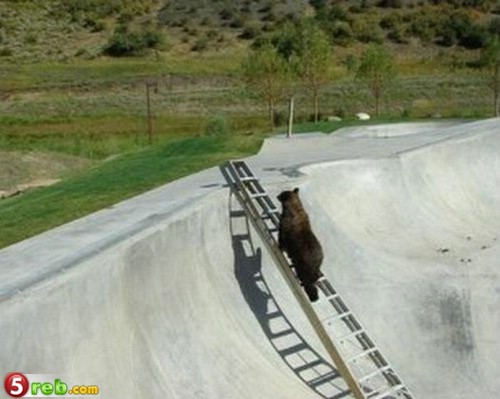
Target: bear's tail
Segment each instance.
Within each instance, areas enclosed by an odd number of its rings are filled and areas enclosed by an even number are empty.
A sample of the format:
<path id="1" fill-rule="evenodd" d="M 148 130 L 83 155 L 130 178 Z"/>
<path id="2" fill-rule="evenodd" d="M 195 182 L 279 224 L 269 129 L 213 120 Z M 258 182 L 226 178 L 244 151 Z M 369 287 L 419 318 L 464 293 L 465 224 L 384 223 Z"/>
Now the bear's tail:
<path id="1" fill-rule="evenodd" d="M 309 298 L 310 301 L 313 302 L 317 301 L 319 298 L 318 290 L 316 286 L 312 284 L 307 284 L 309 285 L 304 285 L 304 289 Z"/>

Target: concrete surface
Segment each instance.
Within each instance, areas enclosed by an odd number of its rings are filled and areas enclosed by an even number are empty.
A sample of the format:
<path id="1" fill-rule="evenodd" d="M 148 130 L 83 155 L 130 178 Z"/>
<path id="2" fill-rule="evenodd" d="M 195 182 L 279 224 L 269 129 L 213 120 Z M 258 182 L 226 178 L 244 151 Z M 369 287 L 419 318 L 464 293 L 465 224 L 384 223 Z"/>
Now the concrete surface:
<path id="1" fill-rule="evenodd" d="M 229 213 L 238 207 L 231 201 L 219 170 L 214 168 L 175 182 L 0 251 L 0 375 L 11 372 L 64 374 L 83 384 L 98 384 L 104 398 L 344 398 L 345 388 L 255 234 L 249 240 L 244 220 Z M 500 120 L 492 119 L 473 123 L 419 124 L 347 129 L 334 135 L 314 134 L 296 136 L 292 141 L 279 136 L 266 141 L 260 153 L 247 161 L 272 194 L 298 185 L 316 231 L 326 251 L 324 270 L 417 398 L 497 398 L 500 391 L 500 267 Z"/>

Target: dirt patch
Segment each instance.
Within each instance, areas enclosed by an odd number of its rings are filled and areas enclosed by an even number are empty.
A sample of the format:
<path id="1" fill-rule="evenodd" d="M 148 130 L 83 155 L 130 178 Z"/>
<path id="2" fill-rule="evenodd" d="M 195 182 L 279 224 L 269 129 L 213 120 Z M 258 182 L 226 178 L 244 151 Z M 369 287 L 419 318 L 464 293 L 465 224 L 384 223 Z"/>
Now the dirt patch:
<path id="1" fill-rule="evenodd" d="M 14 196 L 21 194 L 26 191 L 31 189 L 45 187 L 58 183 L 62 179 L 39 179 L 28 183 L 21 184 L 10 190 L 0 190 L 0 199 L 8 198 Z"/>
<path id="2" fill-rule="evenodd" d="M 92 161 L 78 157 L 55 153 L 36 152 L 0 151 L 0 198 L 4 198 L 13 196 L 34 188 L 49 186 L 74 173 L 89 167 L 93 164 Z"/>

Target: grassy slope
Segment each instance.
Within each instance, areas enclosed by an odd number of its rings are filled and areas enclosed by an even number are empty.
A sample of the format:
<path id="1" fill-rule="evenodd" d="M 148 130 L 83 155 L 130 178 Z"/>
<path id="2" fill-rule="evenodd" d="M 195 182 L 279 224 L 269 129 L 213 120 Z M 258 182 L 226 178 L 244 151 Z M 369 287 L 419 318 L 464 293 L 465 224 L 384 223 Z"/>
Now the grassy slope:
<path id="1" fill-rule="evenodd" d="M 220 137 L 197 137 L 177 140 L 165 145 L 155 146 L 118 157 L 51 187 L 37 190 L 0 202 L 0 248 L 101 209 L 165 183 L 217 164 L 227 159 L 242 157 L 256 152 L 262 140 L 257 137 L 240 138 Z"/>

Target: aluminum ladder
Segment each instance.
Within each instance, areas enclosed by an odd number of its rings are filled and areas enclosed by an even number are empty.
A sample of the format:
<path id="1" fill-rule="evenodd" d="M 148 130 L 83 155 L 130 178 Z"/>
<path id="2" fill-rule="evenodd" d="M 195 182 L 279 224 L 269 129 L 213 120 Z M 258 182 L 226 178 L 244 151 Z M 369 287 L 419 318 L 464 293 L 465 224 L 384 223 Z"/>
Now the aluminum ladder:
<path id="1" fill-rule="evenodd" d="M 290 262 L 279 248 L 277 240 L 280 212 L 247 164 L 243 161 L 230 161 L 220 168 L 228 183 L 232 193 L 237 199 L 246 215 L 266 246 L 298 302 L 351 392 L 356 399 L 385 399 L 396 398 L 413 399 L 414 397 L 390 364 L 368 335 L 366 331 L 328 279 L 324 276 L 316 283 L 321 292 L 320 300 L 313 305 L 308 299 L 293 271 Z"/>

